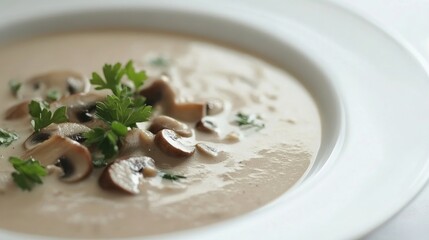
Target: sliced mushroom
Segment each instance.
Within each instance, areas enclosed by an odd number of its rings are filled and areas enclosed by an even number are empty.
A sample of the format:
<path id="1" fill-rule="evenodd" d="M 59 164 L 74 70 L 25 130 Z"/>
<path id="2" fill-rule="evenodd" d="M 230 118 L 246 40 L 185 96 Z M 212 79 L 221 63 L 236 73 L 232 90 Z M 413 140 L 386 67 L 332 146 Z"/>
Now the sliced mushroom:
<path id="1" fill-rule="evenodd" d="M 211 99 L 207 101 L 206 106 L 206 111 L 207 115 L 215 115 L 221 113 L 224 109 L 224 105 L 223 101 L 222 101 L 218 99 Z"/>
<path id="2" fill-rule="evenodd" d="M 92 127 L 100 126 L 103 124 L 101 120 L 95 119 L 94 115 L 96 108 L 96 103 L 105 99 L 106 94 L 90 93 L 84 94 L 76 94 L 66 97 L 54 102 L 50 105 L 53 110 L 62 106 L 67 106 L 67 114 L 70 122 L 79 123 L 83 124 L 87 126 Z"/>
<path id="3" fill-rule="evenodd" d="M 66 96 L 77 93 L 89 91 L 89 84 L 88 80 L 78 73 L 73 71 L 69 71 L 56 71 L 50 72 L 36 76 L 30 79 L 23 84 L 19 92 L 21 98 L 30 99 L 37 97 L 45 98 L 50 90 L 58 90 L 61 96 Z"/>
<path id="4" fill-rule="evenodd" d="M 164 129 L 155 134 L 154 142 L 160 150 L 169 156 L 179 158 L 183 158 L 190 157 L 195 151 L 195 146 L 190 142 L 186 139 L 183 138 L 174 131 L 169 129 Z"/>
<path id="5" fill-rule="evenodd" d="M 170 129 L 174 131 L 180 135 L 184 137 L 190 137 L 192 136 L 192 132 L 187 125 L 173 118 L 166 116 L 161 115 L 163 116 L 158 116 L 153 119 L 151 124 L 148 129 L 148 130 L 154 134 L 158 132 L 163 129 Z"/>
<path id="6" fill-rule="evenodd" d="M 153 159 L 149 157 L 143 156 L 134 156 L 123 159 L 117 160 L 106 167 L 101 175 L 99 179 L 99 183 L 100 187 L 106 190 L 114 190 L 130 194 L 138 194 L 140 191 L 139 187 L 141 183 L 143 176 L 148 177 L 152 177 L 157 175 L 157 171 Z"/>
<path id="7" fill-rule="evenodd" d="M 180 104 L 175 104 L 172 106 L 166 109 L 165 114 L 178 119 L 189 122 L 194 122 L 198 121 L 206 115 L 206 107 L 204 103 L 178 103 Z"/>
<path id="8" fill-rule="evenodd" d="M 195 122 L 199 120 L 206 115 L 206 103 L 176 103 L 175 99 L 176 97 L 174 91 L 165 78 L 158 80 L 153 82 L 150 86 L 141 90 L 140 94 L 145 97 L 148 104 L 153 106 L 159 104 L 161 107 L 164 114 L 183 121 Z"/>
<path id="9" fill-rule="evenodd" d="M 209 120 L 205 119 L 201 119 L 198 123 L 197 121 L 196 127 L 195 127 L 198 131 L 206 133 L 215 133 L 217 130 L 217 125 L 213 122 Z"/>
<path id="10" fill-rule="evenodd" d="M 162 102 L 164 106 L 165 105 L 171 105 L 175 103 L 175 94 L 168 82 L 169 82 L 168 77 L 164 76 L 162 76 L 160 80 L 155 80 L 151 85 L 145 88 L 144 88 L 140 91 L 140 95 L 144 96 L 146 99 L 146 103 L 152 106 Z"/>
<path id="11" fill-rule="evenodd" d="M 85 178 L 91 173 L 93 167 L 90 153 L 87 148 L 72 140 L 58 135 L 54 135 L 49 139 L 28 151 L 24 154 L 23 159 L 31 157 L 40 161 L 42 165 L 46 166 L 51 165 L 57 165 L 63 169 L 64 175 L 60 179 L 67 182 L 75 182 Z"/>
<path id="12" fill-rule="evenodd" d="M 5 114 L 5 119 L 10 120 L 14 120 L 23 118 L 27 116 L 29 116 L 29 110 L 28 106 L 30 102 L 31 101 L 26 100 L 18 104 L 14 105 L 7 110 Z"/>
<path id="13" fill-rule="evenodd" d="M 34 133 L 28 137 L 24 144 L 25 149 L 30 149 L 52 137 L 54 135 L 58 135 L 69 138 L 80 143 L 86 140 L 85 139 L 82 134 L 91 130 L 91 129 L 84 125 L 79 124 L 75 123 L 62 123 L 60 124 L 53 124 L 45 128 L 38 132 Z"/>
<path id="14" fill-rule="evenodd" d="M 202 143 L 198 143 L 197 145 L 196 143 L 196 149 L 201 153 L 207 156 L 213 157 L 217 157 L 219 153 L 219 152 L 216 148 L 209 146 L 206 144 Z"/>

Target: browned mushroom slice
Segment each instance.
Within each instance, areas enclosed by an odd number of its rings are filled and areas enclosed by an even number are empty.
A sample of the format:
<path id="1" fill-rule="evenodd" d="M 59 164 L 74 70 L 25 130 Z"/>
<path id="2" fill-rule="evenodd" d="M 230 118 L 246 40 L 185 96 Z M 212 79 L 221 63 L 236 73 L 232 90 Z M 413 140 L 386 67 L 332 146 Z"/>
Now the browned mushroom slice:
<path id="1" fill-rule="evenodd" d="M 191 156 L 195 152 L 195 147 L 192 143 L 178 135 L 177 133 L 172 130 L 168 129 L 164 129 L 155 134 L 154 142 L 160 150 L 169 156 L 179 158 L 183 158 Z"/>
<path id="2" fill-rule="evenodd" d="M 19 92 L 21 98 L 30 99 L 37 97 L 45 98 L 50 90 L 57 90 L 61 96 L 69 96 L 67 95 L 83 92 L 89 91 L 89 81 L 80 74 L 76 72 L 65 70 L 67 71 L 56 71 L 50 72 L 36 76 L 30 79 L 23 84 Z"/>
<path id="3" fill-rule="evenodd" d="M 90 131 L 91 129 L 84 125 L 79 124 L 75 123 L 63 123 L 59 124 L 53 124 L 45 128 L 38 132 L 36 132 L 29 136 L 25 142 L 24 141 L 24 146 L 26 149 L 30 149 L 43 142 L 47 140 L 54 135 L 58 135 L 69 138 L 80 143 L 81 143 L 85 140 L 83 136 L 84 133 Z"/>
<path id="4" fill-rule="evenodd" d="M 199 120 L 206 115 L 206 108 L 207 108 L 205 103 L 176 103 L 175 98 L 175 94 L 172 88 L 169 84 L 167 80 L 163 79 L 155 81 L 148 87 L 141 90 L 140 94 L 146 98 L 146 103 L 153 106 L 159 104 L 161 107 L 164 114 L 183 121 L 195 122 Z"/>
<path id="5" fill-rule="evenodd" d="M 175 94 L 168 82 L 168 78 L 166 76 L 162 76 L 161 79 L 155 81 L 150 85 L 148 87 L 144 88 L 140 91 L 140 95 L 144 96 L 146 99 L 146 103 L 152 106 L 162 102 L 163 105 L 171 105 L 175 103 Z"/>
<path id="6" fill-rule="evenodd" d="M 20 119 L 25 117 L 28 116 L 29 116 L 29 110 L 28 106 L 30 102 L 26 100 L 18 104 L 14 105 L 7 110 L 5 114 L 5 119 L 10 120 Z"/>
<path id="7" fill-rule="evenodd" d="M 38 145 L 24 154 L 23 159 L 31 157 L 40 161 L 42 165 L 46 166 L 51 165 L 57 165 L 63 169 L 64 174 L 60 179 L 67 182 L 75 182 L 85 178 L 91 173 L 93 167 L 92 166 L 91 154 L 87 148 L 72 140 L 58 135 L 55 135 L 46 141 Z"/>
<path id="8" fill-rule="evenodd" d="M 206 111 L 207 115 L 215 115 L 221 113 L 224 109 L 224 105 L 223 101 L 222 101 L 218 99 L 210 99 L 206 104 Z"/>
<path id="9" fill-rule="evenodd" d="M 215 133 L 217 130 L 217 125 L 213 122 L 209 120 L 205 119 L 201 119 L 198 123 L 197 121 L 196 127 L 195 127 L 198 131 L 206 133 Z"/>
<path id="10" fill-rule="evenodd" d="M 199 152 L 207 156 L 213 157 L 217 157 L 219 153 L 219 152 L 216 148 L 209 146 L 206 144 L 202 143 L 198 143 L 197 145 L 196 143 L 196 148 L 198 151 Z"/>
<path id="11" fill-rule="evenodd" d="M 163 129 L 170 129 L 174 131 L 180 135 L 184 137 L 190 137 L 192 136 L 192 132 L 187 125 L 173 118 L 166 116 L 157 116 L 152 120 L 151 124 L 148 129 L 151 132 L 155 134 Z"/>
<path id="12" fill-rule="evenodd" d="M 58 101 L 51 103 L 51 108 L 55 109 L 63 106 L 67 106 L 67 113 L 70 122 L 79 123 L 83 124 L 90 127 L 93 127 L 102 125 L 102 121 L 95 119 L 94 115 L 96 108 L 96 103 L 105 99 L 106 94 L 90 93 L 85 94 L 77 94 L 71 95 L 65 98 L 63 98 Z"/>
<path id="13" fill-rule="evenodd" d="M 156 175 L 157 171 L 153 159 L 149 157 L 143 156 L 133 156 L 123 159 L 117 160 L 106 167 L 101 175 L 99 179 L 99 184 L 101 188 L 108 190 L 114 190 L 130 194 L 138 194 L 140 191 L 139 187 L 143 176 L 148 177 L 152 177 Z"/>

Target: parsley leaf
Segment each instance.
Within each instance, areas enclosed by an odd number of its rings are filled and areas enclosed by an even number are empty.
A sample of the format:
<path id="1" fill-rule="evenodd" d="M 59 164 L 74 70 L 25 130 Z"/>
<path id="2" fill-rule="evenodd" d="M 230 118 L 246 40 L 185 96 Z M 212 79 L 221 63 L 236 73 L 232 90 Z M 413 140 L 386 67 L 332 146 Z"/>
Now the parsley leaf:
<path id="1" fill-rule="evenodd" d="M 239 112 L 239 113 L 236 114 L 236 118 L 234 122 L 239 126 L 243 128 L 251 128 L 253 127 L 257 129 L 258 130 L 260 130 L 265 127 L 265 125 L 262 121 L 261 117 L 257 115 L 251 114 L 250 115 Z"/>
<path id="2" fill-rule="evenodd" d="M 103 155 L 104 159 L 108 159 L 112 158 L 113 157 L 117 154 L 119 149 L 118 146 L 118 141 L 119 137 L 117 136 L 113 130 L 107 130 L 100 128 L 95 128 L 90 131 L 83 134 L 86 139 L 85 144 L 90 146 L 92 145 L 96 146 L 100 150 Z M 105 164 L 103 163 L 102 162 L 103 158 L 100 157 L 96 159 L 99 162 L 98 165 Z"/>
<path id="3" fill-rule="evenodd" d="M 102 102 L 98 102 L 96 105 L 96 116 L 108 123 L 111 124 L 116 121 L 127 127 L 136 127 L 136 123 L 141 122 L 147 121 L 150 116 L 152 108 L 149 106 L 144 105 L 142 106 L 134 107 L 135 103 L 133 99 L 129 97 L 110 95 Z"/>
<path id="4" fill-rule="evenodd" d="M 37 161 L 32 158 L 25 160 L 15 157 L 9 157 L 9 161 L 12 165 L 16 171 L 12 172 L 12 177 L 16 185 L 23 190 L 29 191 L 37 184 L 43 184 L 41 177 L 46 176 L 48 171 Z"/>
<path id="5" fill-rule="evenodd" d="M 90 79 L 90 83 L 95 86 L 95 90 L 109 89 L 116 95 L 118 95 L 122 90 L 121 80 L 125 73 L 125 69 L 123 68 L 121 63 L 116 63 L 115 65 L 105 64 L 103 67 L 103 73 L 105 80 L 97 73 L 95 71 L 92 75 L 92 78 Z"/>
<path id="6" fill-rule="evenodd" d="M 18 139 L 18 135 L 16 133 L 10 132 L 0 128 L 0 146 L 8 146 L 13 142 Z"/>
<path id="7" fill-rule="evenodd" d="M 11 91 L 14 96 L 16 96 L 22 85 L 23 84 L 15 80 L 11 80 L 10 82 L 9 80 L 9 86 Z"/>
<path id="8" fill-rule="evenodd" d="M 37 132 L 53 123 L 60 123 L 67 122 L 68 120 L 66 113 L 67 110 L 65 106 L 58 108 L 52 115 L 52 113 L 48 108 L 48 104 L 44 102 L 39 102 L 32 100 L 29 105 L 29 112 L 32 118 L 31 122 L 35 131 Z"/>
<path id="9" fill-rule="evenodd" d="M 179 175 L 167 173 L 162 172 L 161 175 L 162 178 L 165 179 L 173 181 L 179 181 L 181 179 L 186 179 L 186 177 L 182 175 Z"/>
<path id="10" fill-rule="evenodd" d="M 125 71 L 128 78 L 133 82 L 135 89 L 136 90 L 140 88 L 144 83 L 144 82 L 147 78 L 146 72 L 144 71 L 136 72 L 132 62 L 133 61 L 129 60 L 125 67 Z"/>

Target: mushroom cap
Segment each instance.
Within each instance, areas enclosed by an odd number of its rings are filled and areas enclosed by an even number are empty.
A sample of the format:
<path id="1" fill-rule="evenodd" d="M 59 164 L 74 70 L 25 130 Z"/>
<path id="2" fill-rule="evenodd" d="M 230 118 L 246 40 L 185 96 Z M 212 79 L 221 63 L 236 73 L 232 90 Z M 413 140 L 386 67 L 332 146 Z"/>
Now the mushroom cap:
<path id="1" fill-rule="evenodd" d="M 19 91 L 19 95 L 21 98 L 30 99 L 37 97 L 45 98 L 50 90 L 54 89 L 60 92 L 61 96 L 66 96 L 77 93 L 81 92 L 85 92 L 89 90 L 89 84 L 88 80 L 79 73 L 72 71 L 66 70 L 61 71 L 54 71 L 38 75 L 31 78 L 24 83 Z"/>
<path id="2" fill-rule="evenodd" d="M 197 122 L 197 123 L 195 127 L 198 131 L 206 133 L 213 133 L 217 132 L 217 125 L 213 122 L 204 118 Z"/>
<path id="3" fill-rule="evenodd" d="M 140 191 L 139 186 L 143 179 L 143 175 L 145 171 L 152 172 L 147 169 L 151 169 L 157 173 L 154 162 L 152 158 L 144 156 L 132 156 L 126 158 L 117 160 L 108 165 L 104 170 L 101 175 L 99 179 L 99 183 L 100 187 L 106 190 L 114 190 L 130 194 L 138 194 Z"/>
<path id="4" fill-rule="evenodd" d="M 207 115 L 211 116 L 212 115 L 216 115 L 220 113 L 224 110 L 224 103 L 222 100 L 218 99 L 209 99 L 206 104 L 206 111 Z"/>
<path id="5" fill-rule="evenodd" d="M 155 134 L 154 142 L 160 150 L 169 156 L 179 158 L 183 158 L 190 157 L 195 151 L 195 147 L 192 143 L 178 135 L 177 133 L 172 130 L 168 129 L 164 129 Z"/>
<path id="6" fill-rule="evenodd" d="M 56 109 L 62 106 L 67 106 L 67 114 L 70 122 L 79 123 L 83 124 L 89 127 L 103 126 L 103 122 L 101 120 L 94 118 L 94 114 L 96 109 L 96 103 L 105 99 L 106 94 L 94 93 L 83 93 L 81 94 L 74 94 L 51 103 L 50 106 L 52 109 Z"/>
<path id="7" fill-rule="evenodd" d="M 61 177 L 61 180 L 68 182 L 75 182 L 85 178 L 90 174 L 93 168 L 91 155 L 88 149 L 77 142 L 59 135 L 55 135 L 28 151 L 22 156 L 25 159 L 32 157 L 40 162 L 44 166 L 59 164 L 63 169 L 65 175 Z"/>
<path id="8" fill-rule="evenodd" d="M 190 137 L 192 136 L 192 132 L 187 125 L 173 118 L 166 116 L 163 115 L 153 118 L 148 130 L 154 134 L 158 132 L 163 129 L 170 129 L 174 131 L 180 135 L 184 137 Z"/>
<path id="9" fill-rule="evenodd" d="M 28 150 L 45 141 L 52 137 L 53 135 L 57 135 L 69 138 L 80 143 L 84 140 L 82 134 L 91 130 L 91 129 L 86 126 L 81 124 L 73 123 L 65 122 L 67 123 L 52 124 L 38 132 L 35 132 L 27 138 L 27 139 L 24 143 L 24 148 Z"/>
<path id="10" fill-rule="evenodd" d="M 213 157 L 217 157 L 219 155 L 219 151 L 215 148 L 208 145 L 204 143 L 198 143 L 197 145 L 196 143 L 196 148 L 198 151 L 199 152 L 207 156 Z"/>
<path id="11" fill-rule="evenodd" d="M 29 116 L 29 110 L 28 106 L 30 102 L 29 100 L 22 101 L 22 102 L 12 106 L 6 110 L 5 117 L 6 120 L 12 120 L 24 118 L 24 117 Z"/>
<path id="12" fill-rule="evenodd" d="M 159 103 L 161 103 L 161 105 L 170 105 L 174 104 L 175 100 L 175 94 L 172 88 L 168 82 L 168 77 L 162 75 L 161 79 L 155 80 L 152 84 L 145 88 L 144 88 L 140 91 L 140 95 L 144 96 L 146 99 L 146 103 L 149 105 L 154 106 Z"/>

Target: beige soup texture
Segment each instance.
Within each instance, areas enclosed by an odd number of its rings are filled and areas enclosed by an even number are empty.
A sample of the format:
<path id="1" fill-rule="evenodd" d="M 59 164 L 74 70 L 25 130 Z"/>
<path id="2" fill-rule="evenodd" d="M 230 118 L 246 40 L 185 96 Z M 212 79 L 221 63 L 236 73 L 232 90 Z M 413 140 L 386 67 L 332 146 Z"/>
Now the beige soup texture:
<path id="1" fill-rule="evenodd" d="M 58 237 L 95 238 L 141 236 L 157 234 L 192 228 L 218 222 L 256 209 L 274 200 L 303 178 L 314 160 L 320 144 L 321 134 L 320 118 L 316 104 L 304 87 L 292 75 L 267 62 L 240 51 L 192 37 L 162 33 L 114 30 L 110 31 L 68 33 L 41 37 L 0 47 L 0 78 L 3 85 L 0 89 L 1 115 L 0 128 L 17 132 L 19 139 L 8 147 L 0 147 L 0 228 L 23 233 Z M 191 156 L 178 159 L 168 158 L 154 151 L 149 154 L 154 160 L 157 168 L 165 172 L 183 175 L 187 177 L 174 182 L 160 177 L 141 178 L 135 194 L 124 194 L 99 188 L 98 180 L 103 169 L 95 169 L 88 178 L 72 184 L 59 180 L 57 174 L 53 173 L 43 178 L 43 184 L 37 186 L 30 192 L 20 190 L 9 177 L 13 169 L 8 160 L 10 156 L 22 156 L 26 153 L 22 143 L 33 133 L 29 117 L 6 121 L 6 110 L 22 101 L 12 95 L 7 85 L 8 81 L 12 79 L 23 82 L 37 75 L 60 70 L 74 71 L 89 79 L 94 71 L 101 72 L 101 67 L 106 63 L 126 62 L 132 59 L 136 68 L 145 70 L 149 78 L 147 85 L 165 76 L 175 93 L 175 102 L 182 103 L 212 99 L 222 103 L 222 111 L 206 118 L 218 126 L 214 133 L 196 128 L 193 121 L 181 121 L 189 126 L 190 131 L 184 133 L 190 142 L 201 143 Z M 243 128 L 234 123 L 238 113 L 254 114 L 264 124 L 263 128 Z M 217 156 L 212 156 L 203 151 L 206 146 L 217 150 Z M 142 129 L 147 129 L 151 121 L 137 125 Z M 156 107 L 152 117 L 161 114 Z"/>

